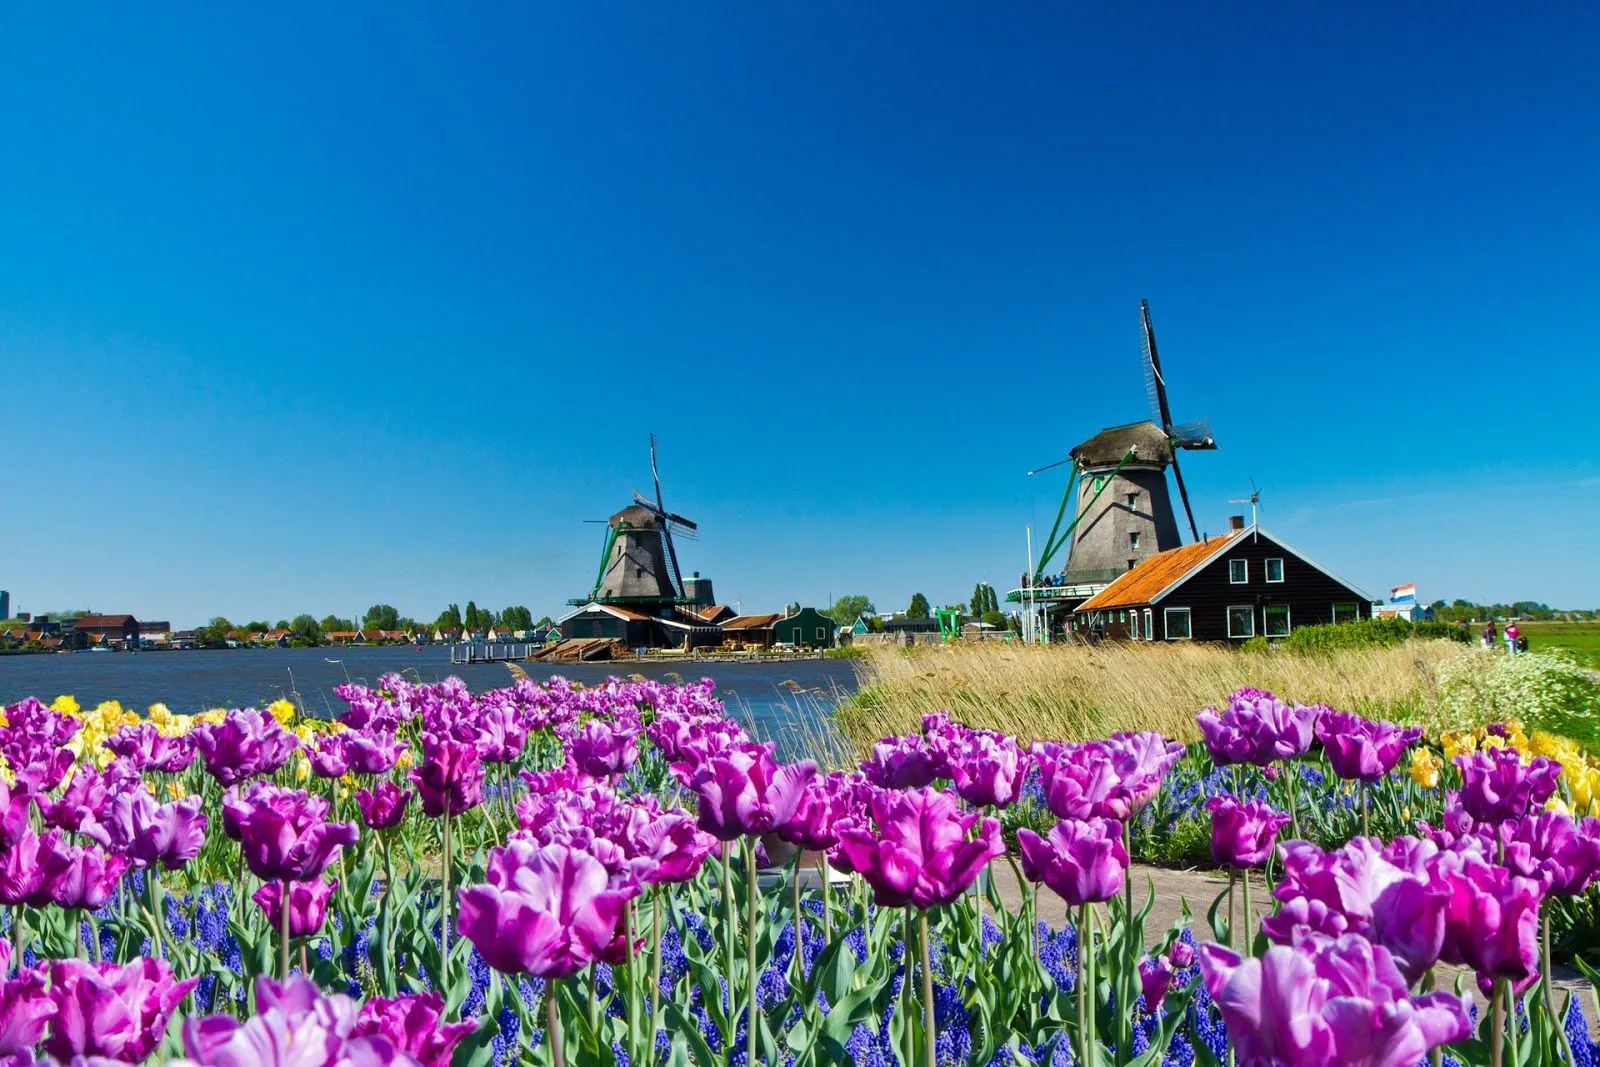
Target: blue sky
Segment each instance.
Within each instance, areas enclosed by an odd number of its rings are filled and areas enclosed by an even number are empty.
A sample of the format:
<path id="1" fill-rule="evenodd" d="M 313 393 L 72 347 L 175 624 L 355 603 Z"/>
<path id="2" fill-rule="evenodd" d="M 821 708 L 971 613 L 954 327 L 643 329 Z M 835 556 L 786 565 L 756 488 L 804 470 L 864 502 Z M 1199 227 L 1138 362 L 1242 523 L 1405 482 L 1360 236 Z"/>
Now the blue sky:
<path id="1" fill-rule="evenodd" d="M 683 561 L 749 610 L 858 590 L 897 608 L 919 589 L 936 601 L 965 599 L 977 579 L 1014 583 L 1029 521 L 1048 525 L 1062 483 L 1023 476 L 1101 426 L 1142 418 L 1137 301 L 1150 299 L 1178 416 L 1208 416 L 1222 448 L 1185 466 L 1201 525 L 1217 530 L 1254 477 L 1268 528 L 1371 591 L 1415 579 L 1421 595 L 1600 606 L 1600 450 L 1595 433 L 1600 158 L 1598 8 L 1573 3 L 1491 12 L 1468 5 L 1078 5 L 813 4 L 677 9 L 621 3 L 505 6 L 359 5 L 12 11 L 0 43 L 0 399 L 12 446 L 0 470 L 7 539 L 0 580 L 24 611 L 84 605 L 177 621 L 358 612 L 379 599 L 429 619 L 449 600 L 553 612 L 592 583 L 602 519 L 648 483 L 647 433 L 660 434 L 668 504 L 703 523 Z"/>

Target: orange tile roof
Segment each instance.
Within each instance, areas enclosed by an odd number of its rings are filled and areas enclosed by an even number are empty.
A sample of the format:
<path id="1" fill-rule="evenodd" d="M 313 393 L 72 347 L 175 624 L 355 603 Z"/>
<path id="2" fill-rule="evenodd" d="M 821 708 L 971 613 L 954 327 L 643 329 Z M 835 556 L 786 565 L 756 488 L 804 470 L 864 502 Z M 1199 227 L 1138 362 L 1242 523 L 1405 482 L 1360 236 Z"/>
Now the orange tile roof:
<path id="1" fill-rule="evenodd" d="M 1079 605 L 1077 612 L 1146 604 L 1225 544 L 1241 535 L 1244 531 L 1233 532 L 1159 553 L 1141 562 L 1111 583 L 1108 587 Z"/>

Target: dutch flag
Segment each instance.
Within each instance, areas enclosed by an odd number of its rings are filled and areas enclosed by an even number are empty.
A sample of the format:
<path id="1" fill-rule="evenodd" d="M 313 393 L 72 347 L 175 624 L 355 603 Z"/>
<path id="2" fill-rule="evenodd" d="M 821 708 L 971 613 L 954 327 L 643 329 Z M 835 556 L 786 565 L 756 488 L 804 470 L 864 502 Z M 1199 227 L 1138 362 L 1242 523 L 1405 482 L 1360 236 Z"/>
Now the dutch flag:
<path id="1" fill-rule="evenodd" d="M 1391 589 L 1391 602 L 1397 603 L 1404 602 L 1413 602 L 1416 596 L 1415 583 L 1409 582 Z"/>

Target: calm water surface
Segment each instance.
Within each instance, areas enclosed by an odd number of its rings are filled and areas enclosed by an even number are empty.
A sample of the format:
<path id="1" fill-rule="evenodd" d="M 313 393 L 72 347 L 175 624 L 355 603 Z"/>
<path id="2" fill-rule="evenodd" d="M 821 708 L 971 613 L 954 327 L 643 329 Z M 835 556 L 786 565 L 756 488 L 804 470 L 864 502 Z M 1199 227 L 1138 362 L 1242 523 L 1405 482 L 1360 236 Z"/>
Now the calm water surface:
<path id="1" fill-rule="evenodd" d="M 456 674 L 475 692 L 510 685 L 510 673 L 504 664 L 452 665 L 445 647 L 382 646 L 369 648 L 259 649 L 13 656 L 0 657 L 0 702 L 11 703 L 30 694 L 47 701 L 67 692 L 87 707 L 112 698 L 135 710 L 160 701 L 176 712 L 193 712 L 215 707 L 257 706 L 293 694 L 313 713 L 336 714 L 344 708 L 332 687 L 346 680 L 375 685 L 382 673 L 399 672 L 412 681 L 433 682 Z M 777 739 L 787 751 L 796 743 L 796 735 L 816 726 L 839 697 L 856 689 L 856 675 L 849 661 L 825 660 L 779 663 L 553 665 L 521 664 L 535 680 L 558 674 L 587 685 L 612 676 L 638 675 L 668 681 L 713 678 L 730 714 L 751 725 L 760 736 Z"/>

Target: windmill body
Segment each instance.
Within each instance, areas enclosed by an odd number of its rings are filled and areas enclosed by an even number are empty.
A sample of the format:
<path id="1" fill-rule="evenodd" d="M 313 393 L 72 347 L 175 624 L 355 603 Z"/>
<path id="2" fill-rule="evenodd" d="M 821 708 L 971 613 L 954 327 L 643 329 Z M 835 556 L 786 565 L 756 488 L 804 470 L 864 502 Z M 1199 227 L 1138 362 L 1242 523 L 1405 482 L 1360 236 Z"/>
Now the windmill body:
<path id="1" fill-rule="evenodd" d="M 608 519 L 608 551 L 591 599 L 608 604 L 642 604 L 649 606 L 674 603 L 683 596 L 677 585 L 663 534 L 663 524 L 655 512 L 635 503 L 620 510 Z"/>

